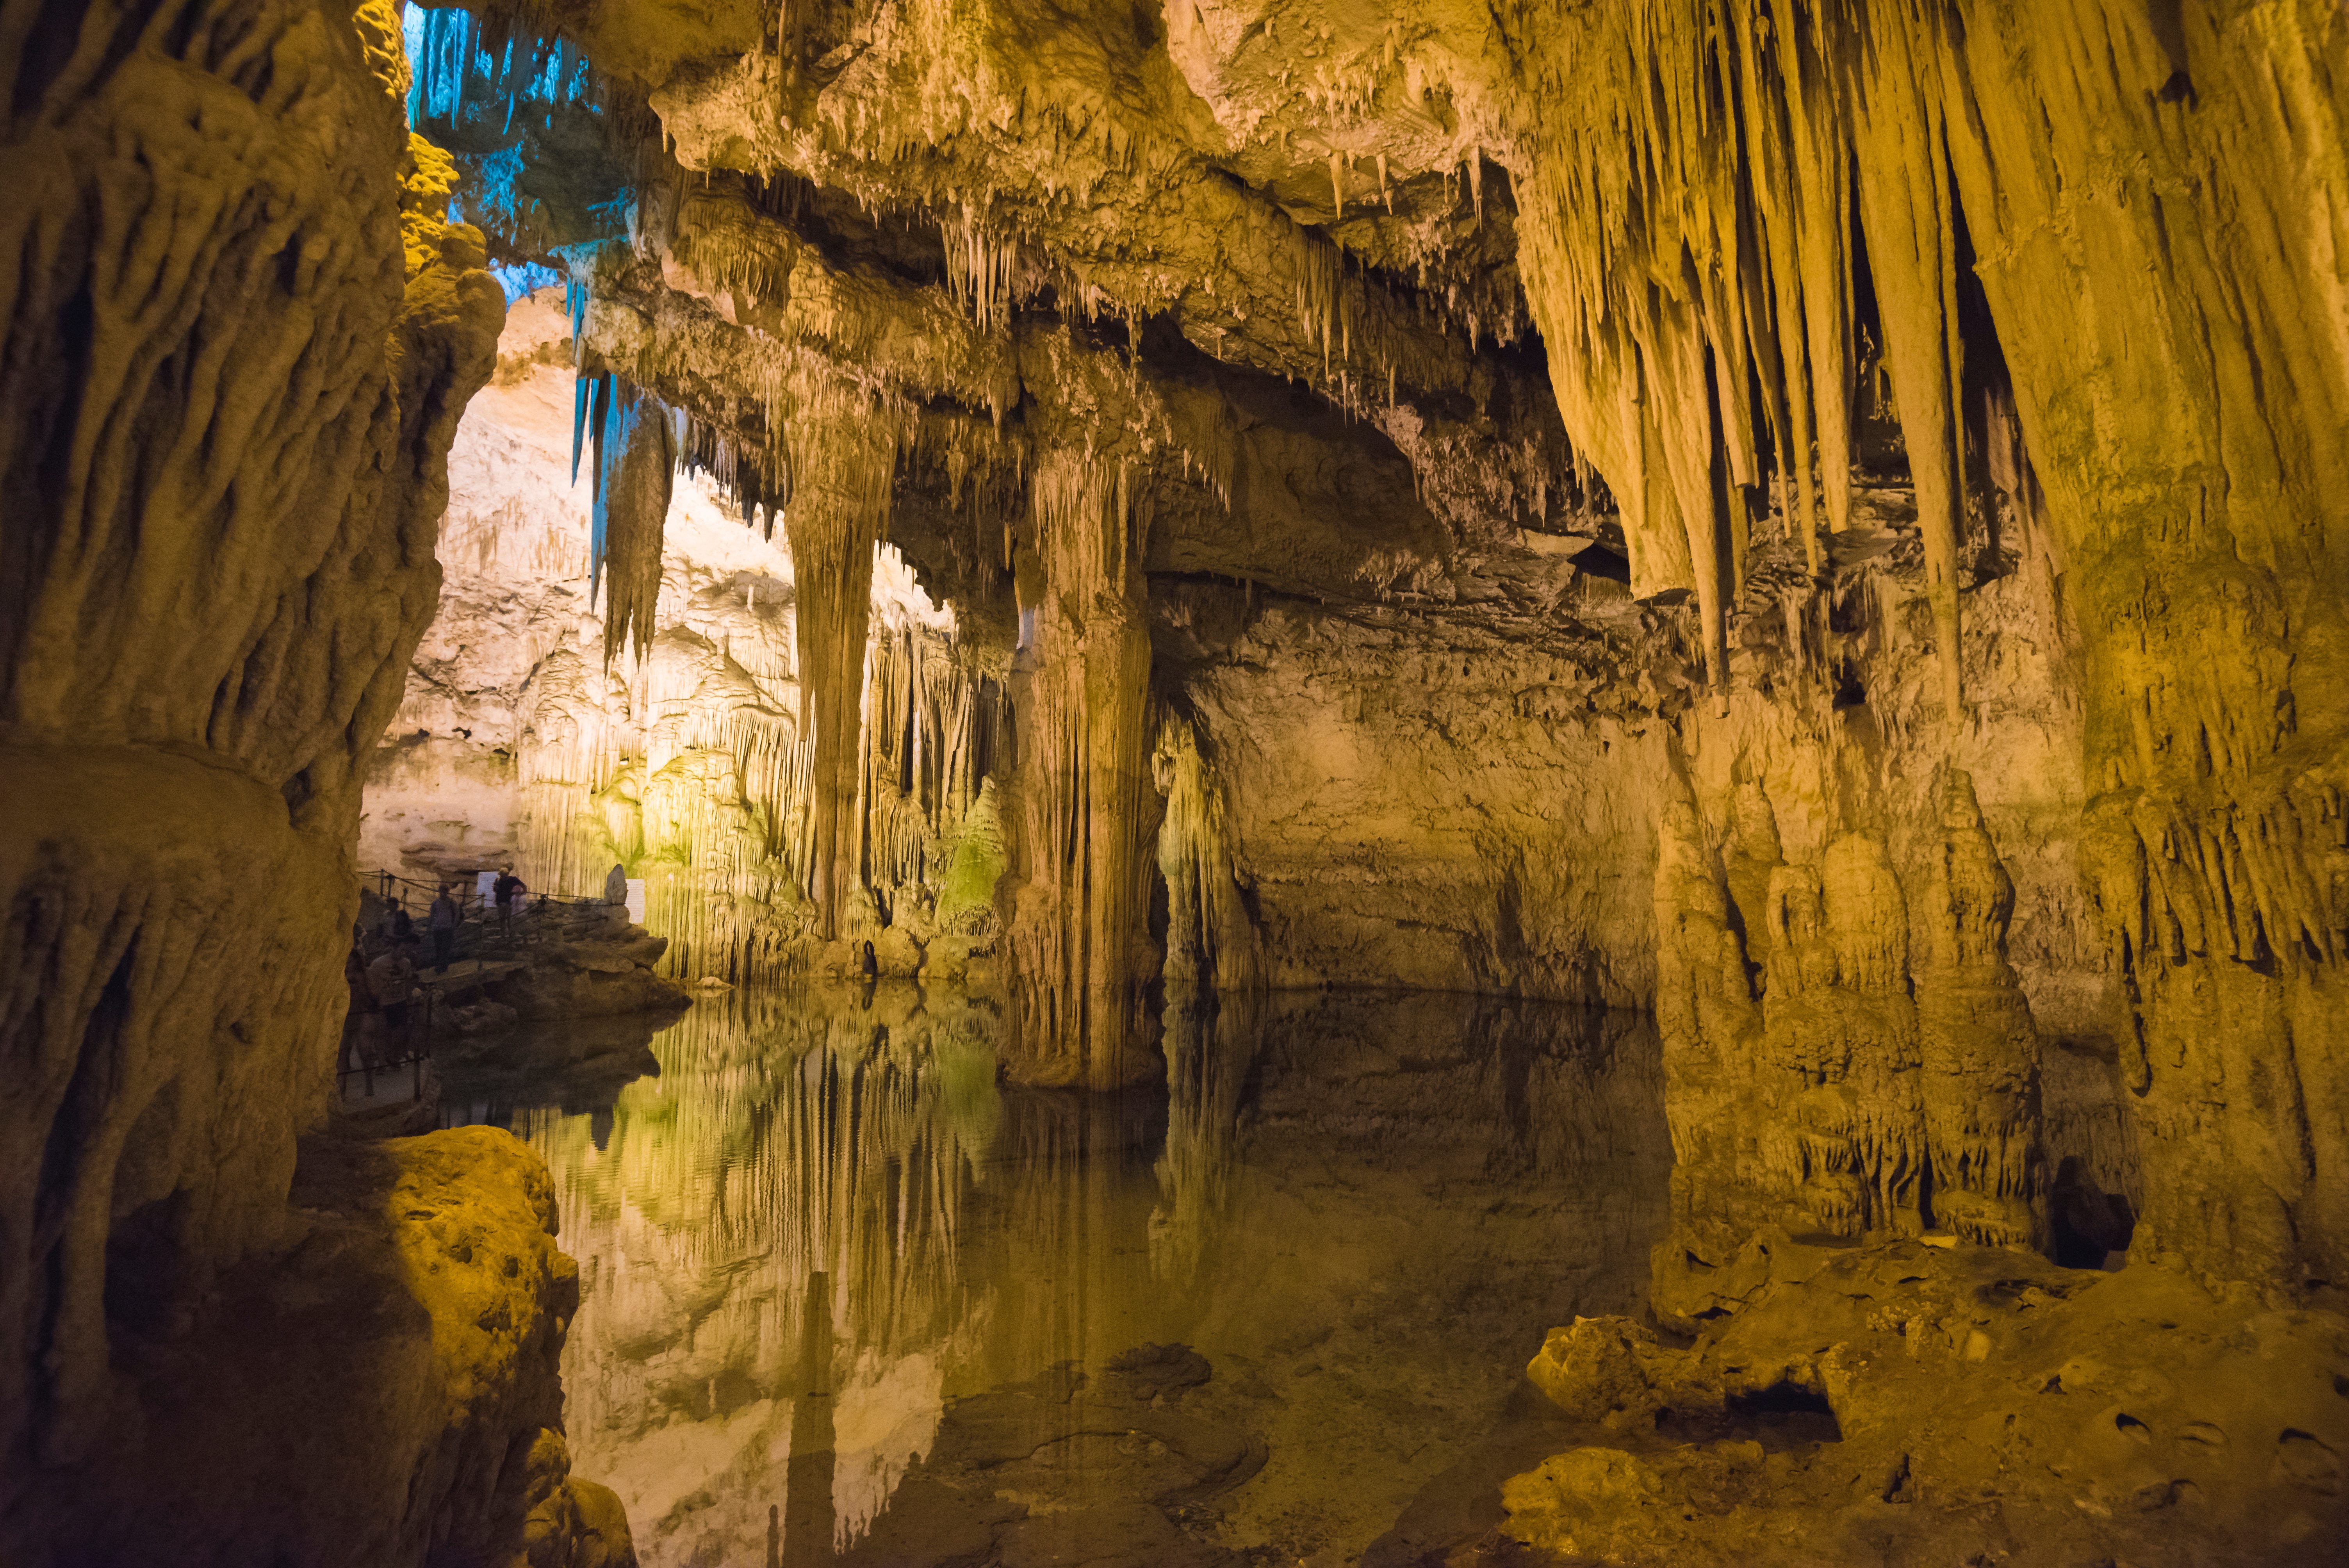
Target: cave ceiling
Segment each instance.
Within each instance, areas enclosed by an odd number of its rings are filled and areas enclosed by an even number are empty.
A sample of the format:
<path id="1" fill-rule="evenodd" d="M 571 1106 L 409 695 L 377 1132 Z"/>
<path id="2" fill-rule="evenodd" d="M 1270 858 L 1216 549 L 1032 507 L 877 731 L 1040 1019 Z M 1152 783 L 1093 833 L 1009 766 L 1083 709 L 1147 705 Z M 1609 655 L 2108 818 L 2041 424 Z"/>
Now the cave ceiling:
<path id="1" fill-rule="evenodd" d="M 898 457 L 891 537 L 974 627 L 1010 624 L 1028 469 L 1044 450 L 1069 447 L 1128 474 L 1160 600 L 1262 591 L 1387 616 L 1475 607 L 1527 635 L 1651 649 L 1679 676 L 1684 584 L 1650 587 L 1654 609 L 1630 603 L 1621 526 L 1604 481 L 1570 443 L 1521 284 L 1505 105 L 1506 47 L 1488 19 L 1345 6 L 962 5 L 596 5 L 427 13 L 416 119 L 467 171 L 458 201 L 507 264 L 543 266 L 576 281 L 582 370 L 614 368 L 691 420 L 690 443 L 757 520 L 792 493 L 787 423 L 846 400 L 895 428 Z M 1163 657 L 1196 646 L 1181 632 L 1159 639 Z"/>

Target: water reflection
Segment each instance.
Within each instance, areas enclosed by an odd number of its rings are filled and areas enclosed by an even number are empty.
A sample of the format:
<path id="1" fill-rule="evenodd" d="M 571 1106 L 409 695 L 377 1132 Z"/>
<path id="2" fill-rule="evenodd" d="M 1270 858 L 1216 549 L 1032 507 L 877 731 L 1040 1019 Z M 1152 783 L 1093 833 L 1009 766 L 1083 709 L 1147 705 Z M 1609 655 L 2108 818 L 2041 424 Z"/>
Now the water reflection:
<path id="1" fill-rule="evenodd" d="M 1107 1549 L 1207 1563 L 1249 1546 L 1352 1560 L 1496 1419 L 1545 1327 L 1571 1315 L 1633 1309 L 1662 1215 L 1668 1152 L 1653 1035 L 1639 1018 L 1455 996 L 1283 995 L 1168 1007 L 1165 1086 L 1098 1096 L 998 1087 L 996 1013 L 963 996 L 886 984 L 868 992 L 739 993 L 703 1002 L 648 1041 L 652 1070 L 620 1086 L 602 1056 L 529 1082 L 525 1040 L 493 1078 L 450 1075 L 459 1115 L 508 1122 L 554 1171 L 564 1248 L 580 1261 L 584 1302 L 565 1354 L 568 1423 L 576 1465 L 621 1492 L 648 1564 L 1081 1561 Z"/>

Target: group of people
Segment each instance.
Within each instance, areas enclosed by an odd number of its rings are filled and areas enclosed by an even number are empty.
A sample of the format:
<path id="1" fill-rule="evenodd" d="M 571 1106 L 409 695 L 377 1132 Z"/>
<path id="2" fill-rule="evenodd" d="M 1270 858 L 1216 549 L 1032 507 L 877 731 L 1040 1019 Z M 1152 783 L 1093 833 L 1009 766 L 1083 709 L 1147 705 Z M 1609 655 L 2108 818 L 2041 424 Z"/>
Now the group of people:
<path id="1" fill-rule="evenodd" d="M 355 923 L 345 971 L 351 1004 L 341 1064 L 345 1070 L 380 1067 L 398 1057 L 410 1037 L 412 1011 L 417 1000 L 420 945 L 414 921 L 402 905 L 390 903 L 379 921 L 377 940 L 370 944 L 362 927 Z M 450 883 L 440 882 L 426 915 L 425 929 L 431 940 L 431 966 L 444 976 L 454 957 L 456 942 L 462 922 L 462 911 Z M 494 879 L 492 891 L 502 931 L 511 937 L 517 905 L 527 886 L 508 865 Z"/>

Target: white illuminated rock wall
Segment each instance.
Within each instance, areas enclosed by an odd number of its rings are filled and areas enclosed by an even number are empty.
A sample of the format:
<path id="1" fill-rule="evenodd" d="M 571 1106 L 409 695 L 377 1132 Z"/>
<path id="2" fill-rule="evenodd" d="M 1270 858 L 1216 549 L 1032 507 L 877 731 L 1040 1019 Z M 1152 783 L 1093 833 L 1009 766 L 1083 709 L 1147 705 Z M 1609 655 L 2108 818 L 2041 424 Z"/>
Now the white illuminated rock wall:
<path id="1" fill-rule="evenodd" d="M 417 651 L 399 714 L 373 761 L 358 847 L 358 868 L 425 881 L 509 862 L 540 893 L 594 894 L 616 862 L 647 883 L 647 925 L 669 939 L 672 973 L 740 979 L 802 966 L 807 960 L 805 791 L 809 759 L 793 654 L 794 580 L 780 531 L 771 542 L 719 500 L 703 477 L 678 477 L 669 511 L 655 636 L 648 655 L 605 658 L 603 620 L 588 583 L 592 459 L 572 482 L 573 363 L 561 294 L 551 288 L 514 304 L 501 341 L 496 378 L 470 406 L 450 456 L 450 501 L 437 547 L 444 575 L 439 614 Z M 972 736 L 988 718 L 949 612 L 932 603 L 895 551 L 884 545 L 874 571 L 857 840 L 868 879 L 894 907 L 896 888 L 936 882 L 980 783 Z"/>

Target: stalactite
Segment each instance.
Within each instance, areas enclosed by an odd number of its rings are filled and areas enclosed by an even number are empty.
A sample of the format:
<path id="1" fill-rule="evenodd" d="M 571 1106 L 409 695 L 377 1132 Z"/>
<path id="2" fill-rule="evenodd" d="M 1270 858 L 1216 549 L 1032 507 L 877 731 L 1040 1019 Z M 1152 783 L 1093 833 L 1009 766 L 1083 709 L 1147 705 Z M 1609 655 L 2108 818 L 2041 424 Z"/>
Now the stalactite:
<path id="1" fill-rule="evenodd" d="M 1963 535 L 1962 345 L 1959 338 L 1955 250 L 1956 197 L 1951 182 L 1938 70 L 1939 23 L 1931 8 L 1905 3 L 1856 12 L 1865 34 L 1857 46 L 1852 123 L 1860 207 L 1889 372 L 1915 490 L 1947 721 L 1953 730 L 1962 717 L 1959 638 L 1958 549 Z"/>
<path id="2" fill-rule="evenodd" d="M 654 636 L 667 516 L 676 460 L 673 426 L 667 411 L 621 378 L 608 374 L 597 379 L 602 418 L 595 424 L 595 460 L 590 566 L 590 604 L 599 578 L 605 578 L 605 655 L 607 664 L 623 645 L 631 643 L 639 659 L 648 651 Z"/>
<path id="3" fill-rule="evenodd" d="M 1724 489 L 1757 484 L 1767 454 L 1792 491 L 1791 521 L 1815 572 L 1822 562 L 1816 529 L 1847 527 L 1851 466 L 1850 359 L 1855 282 L 1847 242 L 1855 168 L 1870 264 L 1917 484 L 1947 713 L 1959 715 L 1957 546 L 1962 501 L 1957 392 L 1961 367 L 1954 277 L 1955 203 L 1940 119 L 1935 26 L 1921 13 L 1889 17 L 1868 6 L 1825 5 L 1774 15 L 1760 0 L 1730 0 L 1714 26 L 1671 6 L 1628 8 L 1595 22 L 1547 60 L 1563 111 L 1537 116 L 1532 176 L 1525 183 L 1526 279 L 1569 434 L 1621 498 L 1636 593 L 1692 588 L 1698 599 L 1712 682 L 1726 681 L 1726 608 L 1745 576 L 1744 514 Z M 1636 91 L 1574 96 L 1564 82 L 1597 71 L 1619 74 Z M 1764 397 L 1757 410 L 1746 389 L 1758 379 Z"/>
<path id="4" fill-rule="evenodd" d="M 966 205 L 939 225 L 946 253 L 948 289 L 958 304 L 968 311 L 983 332 L 1008 325 L 1015 304 L 1019 256 L 1018 242 L 991 233 L 982 215 Z"/>

